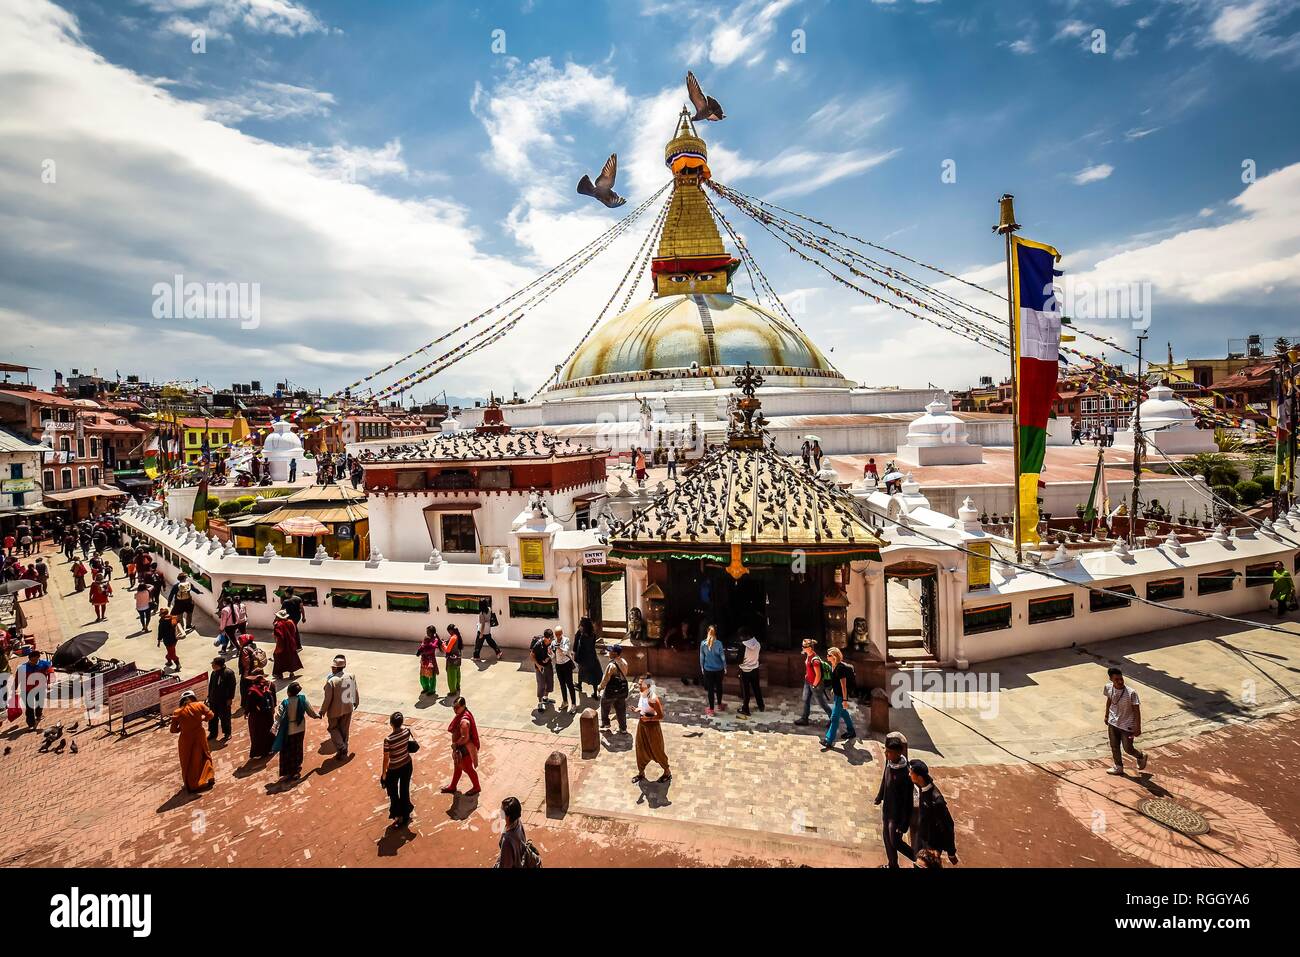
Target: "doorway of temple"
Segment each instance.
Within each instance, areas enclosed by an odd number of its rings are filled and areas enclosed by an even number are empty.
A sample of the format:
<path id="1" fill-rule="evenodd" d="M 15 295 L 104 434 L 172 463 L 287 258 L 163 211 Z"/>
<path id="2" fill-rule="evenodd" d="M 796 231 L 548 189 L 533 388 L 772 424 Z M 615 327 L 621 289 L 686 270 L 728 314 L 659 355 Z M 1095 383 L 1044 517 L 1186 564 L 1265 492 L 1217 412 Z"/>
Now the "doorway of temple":
<path id="1" fill-rule="evenodd" d="M 888 661 L 903 665 L 922 664 L 937 664 L 937 596 L 938 566 L 921 562 L 899 562 L 885 568 L 886 613 L 886 656 Z"/>
<path id="2" fill-rule="evenodd" d="M 584 615 L 591 618 L 597 634 L 607 639 L 620 639 L 626 636 L 628 609 L 624 573 L 621 566 L 583 568 L 584 598 Z"/>

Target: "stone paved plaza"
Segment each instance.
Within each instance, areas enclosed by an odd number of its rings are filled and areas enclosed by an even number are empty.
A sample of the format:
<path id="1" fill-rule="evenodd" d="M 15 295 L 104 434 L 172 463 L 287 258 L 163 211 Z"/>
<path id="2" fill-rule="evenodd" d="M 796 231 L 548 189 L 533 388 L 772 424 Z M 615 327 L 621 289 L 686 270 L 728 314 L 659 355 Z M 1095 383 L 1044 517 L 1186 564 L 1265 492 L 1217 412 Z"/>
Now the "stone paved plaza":
<path id="1" fill-rule="evenodd" d="M 477 803 L 436 793 L 447 771 L 444 742 L 450 701 L 419 698 L 414 643 L 305 635 L 303 685 L 315 702 L 331 656 L 342 650 L 358 679 L 362 701 L 353 759 L 336 762 L 319 725 L 310 726 L 304 779 L 284 789 L 275 783 L 274 763 L 247 762 L 244 726 L 217 754 L 218 786 L 204 795 L 180 791 L 173 736 L 139 720 L 125 739 L 81 726 L 78 754 L 38 754 L 39 738 L 11 725 L 0 734 L 4 861 L 52 864 L 487 864 L 494 858 L 496 807 L 504 795 L 517 794 L 551 862 L 579 865 L 799 863 L 870 866 L 882 862 L 874 796 L 883 751 L 860 710 L 853 713 L 862 738 L 823 752 L 818 738 L 823 722 L 799 728 L 797 693 L 772 688 L 765 712 L 742 718 L 733 699 L 725 712 L 706 717 L 700 688 L 675 681 L 665 685 L 665 739 L 674 774 L 671 784 L 633 783 L 632 735 L 607 734 L 598 757 L 582 758 L 575 715 L 534 711 L 533 678 L 519 651 L 464 667 L 462 688 L 484 734 L 483 794 Z M 967 864 L 1284 864 L 1296 862 L 1300 815 L 1249 762 L 1263 750 L 1271 756 L 1269 778 L 1285 782 L 1297 768 L 1295 692 L 1300 689 L 1300 637 L 1206 623 L 1173 631 L 1005 660 L 974 678 L 992 682 L 981 695 L 958 690 L 921 692 L 891 715 L 918 755 L 931 763 L 954 811 Z M 1154 753 L 1146 775 L 1118 779 L 1102 774 L 1108 762 L 1100 726 L 1101 690 L 1109 663 L 1120 663 L 1144 700 L 1143 746 Z M 415 783 L 416 822 L 409 836 L 385 829 L 385 799 L 376 782 L 383 717 L 398 708 L 411 716 L 417 736 L 432 745 L 420 755 Z M 54 572 L 50 597 L 23 603 L 40 647 L 95 627 L 85 595 L 75 595 L 62 557 L 48 552 Z M 1208 850 L 1150 821 L 1136 811 L 1138 799 L 1157 790 L 1219 814 Z M 164 655 L 153 634 L 140 635 L 124 580 L 118 582 L 101 654 L 158 667 Z M 542 762 L 556 749 L 567 755 L 573 788 L 569 814 L 547 817 L 542 786 Z M 198 615 L 196 631 L 178 645 L 185 677 L 207 669 L 215 623 Z M 1096 831 L 1097 814 L 1115 826 Z M 412 638 L 424 622 L 413 617 Z"/>

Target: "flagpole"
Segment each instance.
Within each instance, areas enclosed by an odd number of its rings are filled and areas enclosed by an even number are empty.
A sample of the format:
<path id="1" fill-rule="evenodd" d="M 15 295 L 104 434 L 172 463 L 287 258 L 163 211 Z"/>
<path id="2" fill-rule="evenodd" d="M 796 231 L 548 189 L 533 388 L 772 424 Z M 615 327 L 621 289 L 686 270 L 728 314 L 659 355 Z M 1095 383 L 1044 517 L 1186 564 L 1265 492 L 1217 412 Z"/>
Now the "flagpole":
<path id="1" fill-rule="evenodd" d="M 1021 526 L 1020 478 L 1021 474 L 1019 420 L 1018 376 L 1018 318 L 1016 314 L 1012 264 L 1013 248 L 1013 233 L 1020 228 L 1015 219 L 1012 194 L 1003 194 L 999 201 L 999 223 L 993 230 L 1005 236 L 1008 313 L 1010 350 L 1012 411 L 1011 420 L 1013 439 L 1013 533 L 1017 564 L 1023 561 Z"/>
<path id="2" fill-rule="evenodd" d="M 1140 491 L 1141 463 L 1144 451 L 1145 439 L 1141 429 L 1141 417 L 1140 410 L 1143 399 L 1143 375 L 1142 368 L 1143 346 L 1147 336 L 1141 333 L 1137 337 L 1137 364 L 1135 406 L 1132 426 L 1134 435 L 1133 467 L 1133 479 L 1129 517 L 1128 544 L 1131 549 L 1136 546 L 1136 531 Z"/>

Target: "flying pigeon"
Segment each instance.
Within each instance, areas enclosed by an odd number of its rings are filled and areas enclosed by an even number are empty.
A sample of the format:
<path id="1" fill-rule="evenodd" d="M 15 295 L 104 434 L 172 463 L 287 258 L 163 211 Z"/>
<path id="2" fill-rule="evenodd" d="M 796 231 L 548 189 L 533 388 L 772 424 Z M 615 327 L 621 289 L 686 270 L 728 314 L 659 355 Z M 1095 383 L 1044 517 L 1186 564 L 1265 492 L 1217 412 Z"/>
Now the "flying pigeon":
<path id="1" fill-rule="evenodd" d="M 718 101 L 712 97 L 705 95 L 692 71 L 688 71 L 686 79 L 688 95 L 692 105 L 696 110 L 695 115 L 691 117 L 692 121 L 706 120 L 717 121 L 724 119 L 725 115 Z"/>
<path id="2" fill-rule="evenodd" d="M 577 193 L 593 197 L 609 208 L 616 208 L 625 204 L 627 200 L 613 191 L 617 170 L 617 153 L 612 153 L 593 184 L 588 175 L 584 174 L 577 184 Z"/>

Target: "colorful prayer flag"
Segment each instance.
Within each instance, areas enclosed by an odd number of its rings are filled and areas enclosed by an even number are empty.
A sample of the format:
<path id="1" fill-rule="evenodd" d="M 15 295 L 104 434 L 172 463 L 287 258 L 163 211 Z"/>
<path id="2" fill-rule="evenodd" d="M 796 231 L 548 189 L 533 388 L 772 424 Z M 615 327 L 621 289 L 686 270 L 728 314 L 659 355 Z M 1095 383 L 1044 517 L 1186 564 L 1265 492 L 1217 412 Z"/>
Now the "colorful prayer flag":
<path id="1" fill-rule="evenodd" d="M 1055 263 L 1061 258 L 1056 248 L 1012 235 L 1012 284 L 1016 321 L 1015 350 L 1019 451 L 1018 473 L 1020 477 L 1018 492 L 1019 537 L 1022 544 L 1038 544 L 1038 489 L 1044 461 L 1048 420 L 1057 395 L 1057 382 L 1060 354 L 1062 314 L 1054 293 Z"/>

